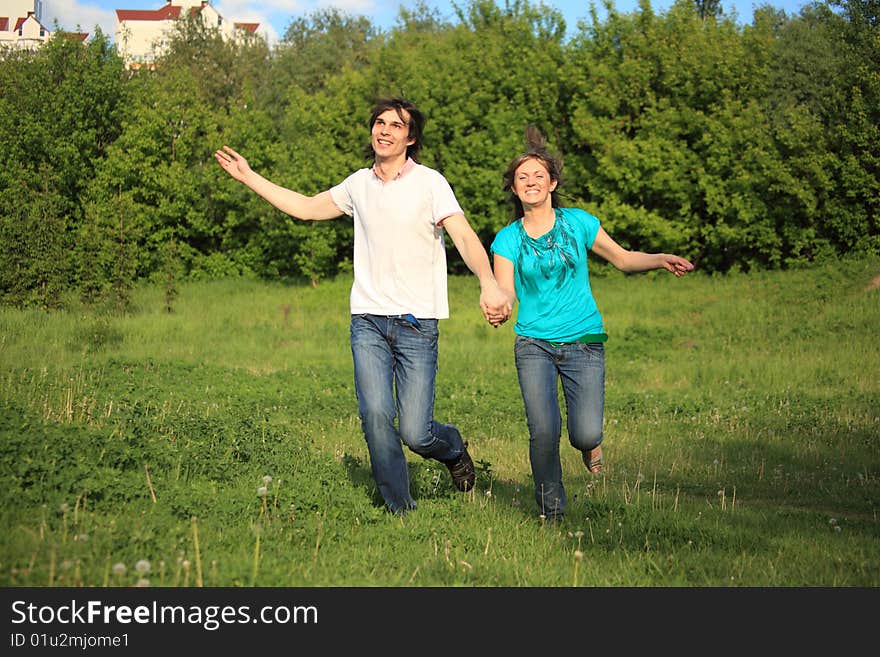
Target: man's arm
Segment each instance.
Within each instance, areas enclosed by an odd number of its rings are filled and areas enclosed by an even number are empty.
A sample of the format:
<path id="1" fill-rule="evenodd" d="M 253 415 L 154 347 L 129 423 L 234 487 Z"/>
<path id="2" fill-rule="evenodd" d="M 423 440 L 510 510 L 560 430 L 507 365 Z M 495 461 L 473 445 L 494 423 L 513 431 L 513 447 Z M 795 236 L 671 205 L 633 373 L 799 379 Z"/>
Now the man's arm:
<path id="1" fill-rule="evenodd" d="M 476 234 L 463 214 L 457 213 L 444 219 L 443 226 L 449 234 L 456 248 L 469 270 L 476 275 L 480 282 L 481 289 L 480 300 L 480 306 L 486 320 L 493 324 L 501 318 L 505 320 L 510 317 L 511 305 L 509 298 L 499 286 L 492 271 L 486 251 Z"/>
<path id="2" fill-rule="evenodd" d="M 342 214 L 328 191 L 310 197 L 280 186 L 270 181 L 252 170 L 246 159 L 228 146 L 224 146 L 223 149 L 215 152 L 215 158 L 222 168 L 232 177 L 242 183 L 281 211 L 301 220 L 323 220 L 332 219 Z"/>

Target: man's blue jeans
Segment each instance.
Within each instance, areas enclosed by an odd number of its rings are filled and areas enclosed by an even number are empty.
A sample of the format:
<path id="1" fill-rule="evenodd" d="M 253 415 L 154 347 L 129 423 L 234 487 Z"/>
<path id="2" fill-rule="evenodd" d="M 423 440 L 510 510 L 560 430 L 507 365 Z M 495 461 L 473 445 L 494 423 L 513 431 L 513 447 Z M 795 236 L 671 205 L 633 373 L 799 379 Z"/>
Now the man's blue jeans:
<path id="1" fill-rule="evenodd" d="M 575 448 L 584 452 L 594 448 L 602 442 L 603 432 L 605 358 L 603 343 L 572 343 L 555 347 L 545 340 L 516 336 L 514 349 L 518 378 L 524 402 L 529 432 L 529 455 L 535 487 L 535 497 L 540 513 L 550 519 L 564 514 L 566 500 L 560 458 L 560 444 L 562 421 L 558 397 L 558 383 L 561 379 L 567 414 L 567 426 L 569 441 Z"/>
<path id="2" fill-rule="evenodd" d="M 411 450 L 425 458 L 448 461 L 458 458 L 464 449 L 462 438 L 456 427 L 436 422 L 433 417 L 439 333 L 437 319 L 418 319 L 415 324 L 402 317 L 361 314 L 352 316 L 350 328 L 355 384 L 360 418 L 370 457 L 373 477 L 388 508 L 395 513 L 402 513 L 417 506 L 410 493 L 407 463 L 401 441 Z"/>

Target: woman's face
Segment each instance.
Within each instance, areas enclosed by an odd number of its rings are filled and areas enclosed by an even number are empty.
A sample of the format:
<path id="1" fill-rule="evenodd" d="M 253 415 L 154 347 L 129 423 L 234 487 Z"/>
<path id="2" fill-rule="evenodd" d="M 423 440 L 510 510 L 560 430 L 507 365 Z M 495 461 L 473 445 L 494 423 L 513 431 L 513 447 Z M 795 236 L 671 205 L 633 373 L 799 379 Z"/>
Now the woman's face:
<path id="1" fill-rule="evenodd" d="M 520 200 L 524 207 L 538 207 L 550 203 L 551 192 L 555 190 L 558 181 L 552 180 L 546 167 L 539 159 L 529 158 L 522 163 L 515 171 L 513 182 L 513 191 Z"/>

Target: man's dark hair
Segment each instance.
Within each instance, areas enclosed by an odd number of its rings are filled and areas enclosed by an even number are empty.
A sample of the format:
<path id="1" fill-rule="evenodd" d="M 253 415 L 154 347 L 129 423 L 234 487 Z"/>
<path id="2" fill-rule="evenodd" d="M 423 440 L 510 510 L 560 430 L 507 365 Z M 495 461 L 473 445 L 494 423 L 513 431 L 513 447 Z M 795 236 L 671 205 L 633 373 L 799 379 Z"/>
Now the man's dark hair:
<path id="1" fill-rule="evenodd" d="M 553 156 L 548 150 L 544 136 L 533 126 L 527 126 L 525 134 L 526 150 L 511 161 L 503 175 L 503 190 L 509 193 L 509 201 L 513 204 L 514 220 L 523 216 L 524 209 L 520 200 L 513 191 L 515 172 L 523 162 L 533 159 L 542 163 L 547 170 L 551 181 L 557 182 L 557 187 L 551 193 L 551 206 L 555 208 L 559 207 L 558 190 L 562 183 L 562 158 Z"/>
<path id="2" fill-rule="evenodd" d="M 407 149 L 407 156 L 417 162 L 422 143 L 422 139 L 425 122 L 425 118 L 421 111 L 410 101 L 400 98 L 381 98 L 376 103 L 373 109 L 369 123 L 370 131 L 379 115 L 390 109 L 395 111 L 402 121 L 408 124 L 409 130 L 408 137 L 414 141 Z M 370 142 L 364 152 L 369 159 L 375 155 Z M 404 110 L 409 116 L 408 122 L 403 114 Z"/>

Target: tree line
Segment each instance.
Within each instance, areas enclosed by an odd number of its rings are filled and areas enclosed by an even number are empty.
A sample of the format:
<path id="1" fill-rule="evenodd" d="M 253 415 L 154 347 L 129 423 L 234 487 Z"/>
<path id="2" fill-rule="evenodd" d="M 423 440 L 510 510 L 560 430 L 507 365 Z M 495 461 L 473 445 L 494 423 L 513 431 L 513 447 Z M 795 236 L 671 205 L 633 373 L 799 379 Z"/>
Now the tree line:
<path id="1" fill-rule="evenodd" d="M 470 0 L 449 20 L 424 5 L 401 10 L 393 29 L 380 31 L 366 18 L 328 9 L 292 20 L 281 42 L 271 46 L 257 36 L 232 44 L 196 21 L 179 21 L 168 50 L 151 70 L 127 71 L 109 39 L 99 31 L 87 44 L 58 37 L 36 52 L 0 52 L 0 294 L 5 304 L 54 308 L 72 291 L 89 303 L 111 302 L 124 309 L 130 287 L 141 279 L 167 284 L 171 298 L 176 280 L 229 276 L 318 281 L 350 269 L 353 229 L 350 221 L 302 222 L 283 215 L 222 173 L 211 153 L 226 143 L 246 156 L 254 169 L 281 184 L 306 193 L 322 192 L 368 162 L 368 112 L 377 96 L 404 96 L 416 102 L 428 116 L 422 162 L 444 172 L 485 245 L 513 217 L 501 184 L 501 171 L 522 148 L 525 125 L 537 126 L 564 161 L 562 201 L 588 209 L 627 248 L 681 253 L 707 272 L 788 267 L 854 253 L 880 253 L 880 43 L 877 0 L 816 1 L 793 16 L 767 5 L 756 10 L 751 24 L 739 24 L 712 0 L 680 0 L 659 14 L 644 0 L 634 12 L 621 13 L 607 0 L 603 19 L 592 5 L 589 16 L 572 30 L 557 10 L 525 0 Z M 451 256 L 452 270 L 464 266 Z"/>

